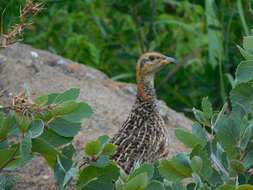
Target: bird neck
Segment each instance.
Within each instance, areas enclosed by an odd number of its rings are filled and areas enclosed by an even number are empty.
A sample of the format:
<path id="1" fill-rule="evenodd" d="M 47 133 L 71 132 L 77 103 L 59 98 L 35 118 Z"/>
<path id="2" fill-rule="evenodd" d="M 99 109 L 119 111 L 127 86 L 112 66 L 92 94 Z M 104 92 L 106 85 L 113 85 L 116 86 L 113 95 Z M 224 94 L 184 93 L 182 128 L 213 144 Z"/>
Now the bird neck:
<path id="1" fill-rule="evenodd" d="M 154 85 L 154 75 L 146 75 L 148 76 L 137 77 L 137 96 L 140 100 L 145 101 L 151 101 L 151 102 L 155 101 L 156 97 Z"/>

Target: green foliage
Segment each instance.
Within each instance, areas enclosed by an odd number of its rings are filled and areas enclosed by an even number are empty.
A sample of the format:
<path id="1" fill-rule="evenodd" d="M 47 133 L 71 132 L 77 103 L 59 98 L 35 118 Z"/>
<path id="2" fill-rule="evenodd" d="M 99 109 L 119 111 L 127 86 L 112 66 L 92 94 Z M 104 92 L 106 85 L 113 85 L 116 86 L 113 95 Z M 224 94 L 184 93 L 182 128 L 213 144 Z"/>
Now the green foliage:
<path id="1" fill-rule="evenodd" d="M 180 1 L 146 0 L 131 1 L 121 0 L 87 0 L 61 1 L 39 0 L 45 4 L 45 9 L 33 19 L 35 24 L 24 35 L 22 40 L 36 47 L 49 50 L 83 64 L 92 66 L 103 71 L 115 80 L 135 82 L 135 62 L 143 51 L 156 51 L 176 57 L 182 67 L 175 74 L 169 75 L 166 69 L 157 76 L 158 95 L 175 109 L 186 113 L 192 116 L 189 108 L 193 107 L 200 108 L 202 97 L 209 96 L 214 108 L 219 108 L 226 100 L 233 85 L 234 72 L 241 56 L 233 45 L 240 43 L 242 34 L 249 34 L 252 9 L 251 1 L 231 0 L 216 1 L 212 0 L 184 0 Z M 9 0 L 0 2 L 0 10 L 3 15 L 3 28 L 5 32 L 8 26 L 17 22 L 20 5 L 24 4 L 25 0 Z M 246 52 L 242 55 L 247 56 Z"/>
<path id="2" fill-rule="evenodd" d="M 0 112 L 0 172 L 4 170 L 14 170 L 28 163 L 33 157 L 37 153 L 44 157 L 48 164 L 54 172 L 60 189 L 63 189 L 69 182 L 71 178 L 78 174 L 75 164 L 72 159 L 75 153 L 75 149 L 71 143 L 75 135 L 79 132 L 81 125 L 81 120 L 90 116 L 92 112 L 91 108 L 85 103 L 76 101 L 79 95 L 79 89 L 74 88 L 61 93 L 57 93 L 45 95 L 38 97 L 32 104 L 29 116 L 11 109 L 9 113 Z M 12 178 L 4 175 L 0 177 L 1 184 L 0 185 L 1 189 L 9 189 L 10 184 Z"/>
<path id="3" fill-rule="evenodd" d="M 189 152 L 176 154 L 170 159 L 161 161 L 155 164 L 144 164 L 136 168 L 127 176 L 119 166 L 113 175 L 113 170 L 106 169 L 114 162 L 104 159 L 103 142 L 108 143 L 108 139 L 103 136 L 97 140 L 87 143 L 85 148 L 86 154 L 90 156 L 91 162 L 81 171 L 78 183 L 79 189 L 99 189 L 98 184 L 105 184 L 106 189 L 111 190 L 150 190 L 154 189 L 159 190 L 175 189 L 182 190 L 229 190 L 252 189 L 251 185 L 253 180 L 251 172 L 253 165 L 252 137 L 253 133 L 252 112 L 253 108 L 252 85 L 252 79 L 248 77 L 253 75 L 250 69 L 245 72 L 241 66 L 245 61 L 242 62 L 237 69 L 237 76 L 235 85 L 230 94 L 231 102 L 231 107 L 226 102 L 219 112 L 213 111 L 213 106 L 207 97 L 202 99 L 201 106 L 201 110 L 194 110 L 197 122 L 193 124 L 192 131 L 188 131 L 180 129 L 176 129 L 175 133 L 177 138 L 189 148 Z M 244 44 L 248 44 L 247 40 L 252 40 L 248 36 Z M 106 178 L 106 176 L 114 176 L 116 178 Z M 248 46 L 244 46 L 244 49 L 250 50 Z M 100 164 L 103 159 L 103 165 Z M 246 78 L 248 80 L 240 80 Z"/>
<path id="4" fill-rule="evenodd" d="M 199 110 L 198 114 L 195 114 L 199 124 L 198 125 L 194 124 L 192 133 L 180 130 L 176 130 L 176 135 L 180 141 L 187 145 L 191 148 L 191 152 L 185 156 L 185 162 L 191 165 L 192 171 L 188 168 L 186 163 L 183 168 L 182 165 L 172 164 L 172 162 L 178 163 L 182 162 L 182 158 L 178 158 L 183 154 L 178 154 L 170 160 L 161 162 L 160 167 L 161 175 L 162 173 L 167 180 L 174 182 L 179 179 L 184 179 L 190 177 L 192 185 L 196 189 L 251 189 L 251 185 L 244 185 L 246 182 L 251 184 L 252 176 L 248 171 L 253 166 L 252 157 L 252 112 L 253 108 L 252 101 L 253 99 L 251 95 L 252 89 L 252 78 L 248 77 L 253 75 L 253 72 L 249 69 L 245 69 L 245 62 L 249 61 L 252 58 L 246 56 L 247 60 L 240 63 L 237 69 L 236 79 L 236 83 L 230 94 L 231 98 L 232 109 L 228 106 L 224 105 L 222 110 L 218 113 L 213 113 L 211 105 L 205 97 L 202 101 L 202 111 Z M 244 38 L 242 53 L 245 49 L 250 56 L 250 51 L 251 36 Z M 209 130 L 204 130 L 206 126 L 203 118 L 211 124 Z M 196 133 L 195 126 L 202 127 L 201 133 Z M 191 162 L 187 161 L 191 158 Z"/>

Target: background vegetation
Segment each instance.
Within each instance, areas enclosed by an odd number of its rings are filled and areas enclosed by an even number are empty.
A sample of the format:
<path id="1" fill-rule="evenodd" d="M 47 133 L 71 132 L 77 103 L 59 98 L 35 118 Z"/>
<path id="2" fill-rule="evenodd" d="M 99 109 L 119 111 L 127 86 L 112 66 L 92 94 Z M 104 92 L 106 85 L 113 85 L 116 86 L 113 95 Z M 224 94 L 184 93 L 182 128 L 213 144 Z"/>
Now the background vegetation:
<path id="1" fill-rule="evenodd" d="M 216 109 L 227 100 L 228 93 L 233 85 L 233 74 L 240 58 L 236 44 L 240 44 L 243 35 L 249 35 L 252 21 L 252 2 L 247 0 L 224 0 L 220 1 L 208 0 L 143 0 L 139 1 L 125 0 L 40 0 L 44 5 L 45 9 L 34 18 L 34 22 L 29 31 L 24 34 L 22 41 L 38 48 L 42 48 L 103 71 L 115 80 L 135 82 L 135 66 L 136 60 L 141 53 L 147 51 L 158 51 L 179 59 L 179 65 L 175 68 L 162 71 L 156 79 L 158 95 L 176 110 L 191 114 L 191 107 L 201 107 L 201 97 L 208 96 Z M 7 1 L 1 0 L 0 5 L 0 12 L 2 12 L 2 20 L 3 32 L 11 24 L 16 23 L 20 5 L 23 5 L 25 0 L 11 0 Z"/>

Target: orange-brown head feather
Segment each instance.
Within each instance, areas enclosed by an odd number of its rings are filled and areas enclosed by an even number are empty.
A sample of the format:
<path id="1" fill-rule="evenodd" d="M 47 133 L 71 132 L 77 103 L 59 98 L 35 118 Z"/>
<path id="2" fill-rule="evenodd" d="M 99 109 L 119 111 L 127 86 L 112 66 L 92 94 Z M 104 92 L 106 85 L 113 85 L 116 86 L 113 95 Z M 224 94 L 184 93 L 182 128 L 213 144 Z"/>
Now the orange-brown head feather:
<path id="1" fill-rule="evenodd" d="M 153 84 L 154 76 L 155 73 L 161 69 L 164 65 L 175 62 L 175 59 L 168 57 L 160 53 L 156 52 L 149 52 L 145 53 L 139 58 L 136 69 L 136 77 L 137 81 L 138 95 L 140 95 L 146 99 L 148 98 L 146 97 L 145 92 L 144 88 L 146 84 Z"/>

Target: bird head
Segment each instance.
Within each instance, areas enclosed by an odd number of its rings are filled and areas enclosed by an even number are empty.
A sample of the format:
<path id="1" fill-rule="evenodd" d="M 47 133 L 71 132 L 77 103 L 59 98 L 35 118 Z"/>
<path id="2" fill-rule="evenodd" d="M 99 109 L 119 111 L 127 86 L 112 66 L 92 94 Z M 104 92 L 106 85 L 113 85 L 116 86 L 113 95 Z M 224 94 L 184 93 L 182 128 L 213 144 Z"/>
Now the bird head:
<path id="1" fill-rule="evenodd" d="M 147 52 L 149 53 L 144 53 L 139 59 L 137 65 L 137 80 L 146 76 L 148 76 L 152 75 L 152 76 L 158 71 L 165 65 L 172 63 L 176 63 L 176 61 L 174 58 L 168 57 L 162 54 L 155 52 Z"/>
<path id="2" fill-rule="evenodd" d="M 137 81 L 137 90 L 138 96 L 142 96 L 143 100 L 148 100 L 152 99 L 153 95 L 152 95 L 154 88 L 154 76 L 156 72 L 157 72 L 165 66 L 171 63 L 176 63 L 176 61 L 174 58 L 168 57 L 159 53 L 155 52 L 147 52 L 149 53 L 144 53 L 139 59 L 137 65 L 136 73 Z"/>

